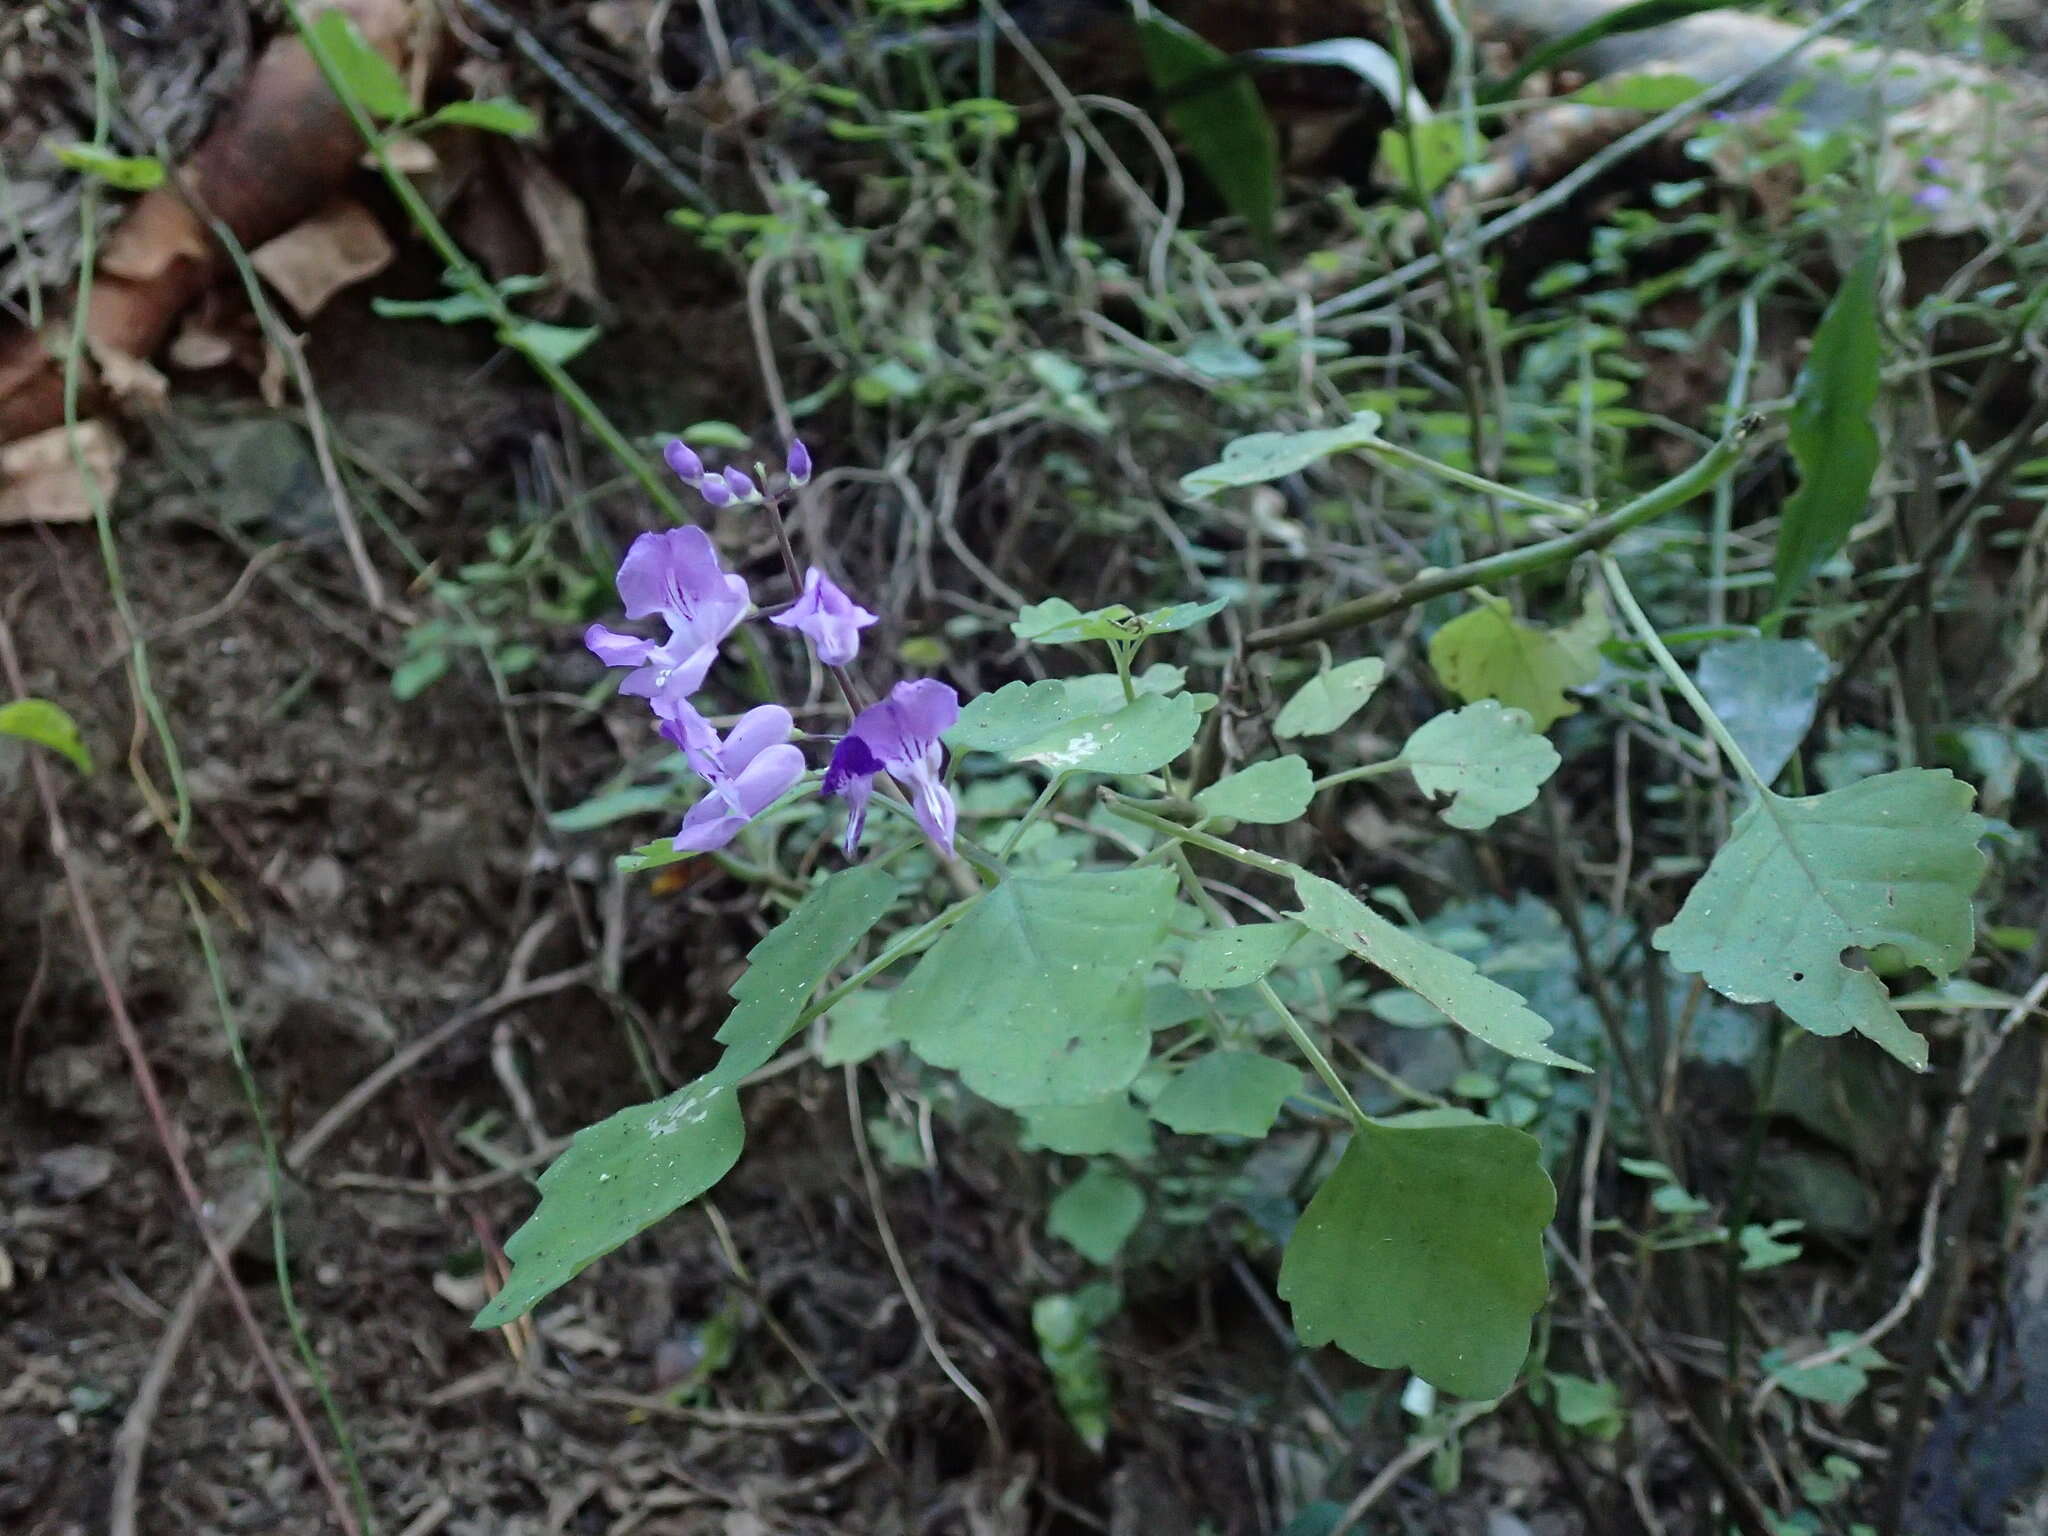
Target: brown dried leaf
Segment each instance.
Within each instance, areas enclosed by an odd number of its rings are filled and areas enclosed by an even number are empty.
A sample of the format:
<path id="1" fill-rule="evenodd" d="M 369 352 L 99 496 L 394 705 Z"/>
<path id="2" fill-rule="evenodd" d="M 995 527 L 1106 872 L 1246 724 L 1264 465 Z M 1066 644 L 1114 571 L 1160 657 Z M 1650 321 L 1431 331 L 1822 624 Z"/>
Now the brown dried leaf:
<path id="1" fill-rule="evenodd" d="M 100 387 L 116 405 L 129 412 L 159 412 L 166 408 L 169 386 L 165 376 L 147 361 L 88 337 L 87 346 L 96 368 Z"/>
<path id="2" fill-rule="evenodd" d="M 560 290 L 593 305 L 600 304 L 596 263 L 590 244 L 588 215 L 578 198 L 532 149 L 506 144 L 507 168 L 523 211 L 540 246 L 545 272 Z"/>
<path id="3" fill-rule="evenodd" d="M 250 253 L 251 264 L 301 318 L 311 319 L 337 293 L 384 270 L 396 256 L 394 246 L 370 210 L 350 198 L 335 198 L 306 220 Z"/>
<path id="4" fill-rule="evenodd" d="M 0 523 L 67 523 L 91 520 L 94 503 L 78 473 L 66 427 L 58 426 L 0 447 Z M 103 422 L 91 421 L 77 425 L 77 450 L 101 497 L 112 500 L 126 450 L 118 437 Z"/>

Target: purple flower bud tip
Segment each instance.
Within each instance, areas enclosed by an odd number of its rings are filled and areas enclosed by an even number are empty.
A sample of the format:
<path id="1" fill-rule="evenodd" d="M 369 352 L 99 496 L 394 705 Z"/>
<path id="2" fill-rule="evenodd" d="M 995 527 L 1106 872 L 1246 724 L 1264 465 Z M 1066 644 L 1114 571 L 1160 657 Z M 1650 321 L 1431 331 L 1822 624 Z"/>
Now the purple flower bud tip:
<path id="1" fill-rule="evenodd" d="M 1929 156 L 1923 158 L 1921 162 L 1922 169 L 1928 174 L 1936 177 L 1945 176 L 1950 172 L 1948 162 L 1940 157 Z"/>
<path id="2" fill-rule="evenodd" d="M 699 456 L 678 438 L 669 442 L 664 450 L 664 458 L 669 468 L 684 482 L 694 485 L 704 479 L 704 467 Z"/>
<path id="3" fill-rule="evenodd" d="M 724 479 L 716 476 L 706 476 L 696 487 L 707 503 L 716 508 L 720 508 L 730 505 L 734 499 L 734 494 Z"/>
<path id="4" fill-rule="evenodd" d="M 723 472 L 723 480 L 733 499 L 743 501 L 754 499 L 758 496 L 758 491 L 753 481 L 742 471 L 729 465 Z"/>
<path id="5" fill-rule="evenodd" d="M 1950 188 L 1936 184 L 1921 187 L 1914 195 L 1912 201 L 1919 207 L 1929 210 L 1939 209 L 1948 203 L 1953 195 Z"/>
<path id="6" fill-rule="evenodd" d="M 791 438 L 786 457 L 786 470 L 791 484 L 805 485 L 811 477 L 813 465 L 810 453 L 802 440 Z"/>

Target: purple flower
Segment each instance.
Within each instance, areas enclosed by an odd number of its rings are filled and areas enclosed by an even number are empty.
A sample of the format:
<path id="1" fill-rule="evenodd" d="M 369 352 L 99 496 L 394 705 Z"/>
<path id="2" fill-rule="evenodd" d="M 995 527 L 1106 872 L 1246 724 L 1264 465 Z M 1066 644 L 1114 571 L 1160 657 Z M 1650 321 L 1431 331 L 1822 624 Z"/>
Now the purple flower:
<path id="1" fill-rule="evenodd" d="M 1916 206 L 1929 211 L 1937 210 L 1946 205 L 1953 197 L 1952 188 L 1939 184 L 1927 184 L 1914 193 L 1912 201 Z"/>
<path id="2" fill-rule="evenodd" d="M 850 859 L 858 845 L 875 776 L 885 772 L 909 791 L 914 815 L 928 837 L 948 855 L 952 854 L 957 812 L 952 796 L 940 779 L 943 757 L 938 738 L 959 719 L 959 698 L 954 688 L 933 678 L 898 683 L 888 698 L 861 712 L 834 752 L 820 788 L 826 797 L 844 796 L 848 804 L 848 820 L 842 847 Z"/>
<path id="3" fill-rule="evenodd" d="M 697 486 L 699 492 L 707 503 L 716 508 L 722 508 L 731 504 L 734 499 L 733 493 L 721 477 L 708 474 Z"/>
<path id="4" fill-rule="evenodd" d="M 1945 159 L 1935 156 L 1925 156 L 1920 163 L 1922 168 L 1928 175 L 1936 177 L 1946 177 L 1949 173 L 1950 168 L 1948 163 Z"/>
<path id="5" fill-rule="evenodd" d="M 744 502 L 758 498 L 759 492 L 753 481 L 742 471 L 729 465 L 722 473 L 724 484 L 735 500 Z"/>
<path id="6" fill-rule="evenodd" d="M 813 467 L 810 452 L 801 440 L 792 438 L 789 444 L 785 461 L 786 473 L 791 484 L 799 486 L 806 484 L 811 477 Z"/>
<path id="7" fill-rule="evenodd" d="M 664 450 L 664 459 L 670 469 L 683 481 L 694 486 L 699 484 L 704 478 L 704 467 L 700 457 L 678 438 L 669 442 Z"/>
<path id="8" fill-rule="evenodd" d="M 742 716 L 721 743 L 715 728 L 686 703 L 679 714 L 661 721 L 659 734 L 682 749 L 693 770 L 709 784 L 708 792 L 689 810 L 672 841 L 676 851 L 708 851 L 723 847 L 750 821 L 780 798 L 802 775 L 806 766 L 802 750 L 789 742 L 793 717 L 779 705 L 761 705 Z"/>
<path id="9" fill-rule="evenodd" d="M 661 644 L 592 624 L 584 635 L 586 646 L 608 666 L 635 668 L 620 686 L 621 694 L 648 698 L 657 716 L 670 719 L 687 706 L 688 696 L 700 687 L 725 637 L 737 626 L 751 606 L 745 579 L 722 570 L 708 534 L 695 526 L 638 536 L 628 551 L 617 573 L 617 587 L 629 620 L 660 615 L 670 632 Z"/>
<path id="10" fill-rule="evenodd" d="M 797 629 L 807 637 L 821 663 L 836 667 L 851 663 L 859 648 L 859 630 L 878 622 L 878 615 L 855 604 L 840 587 L 816 566 L 808 568 L 802 594 L 792 606 L 769 621 L 780 627 Z"/>

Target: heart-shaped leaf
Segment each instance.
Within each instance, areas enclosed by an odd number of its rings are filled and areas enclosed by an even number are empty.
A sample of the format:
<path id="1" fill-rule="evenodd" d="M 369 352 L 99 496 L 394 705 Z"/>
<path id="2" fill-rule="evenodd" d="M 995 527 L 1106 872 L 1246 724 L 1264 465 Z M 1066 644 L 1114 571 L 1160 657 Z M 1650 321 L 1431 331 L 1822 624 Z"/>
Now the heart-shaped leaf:
<path id="1" fill-rule="evenodd" d="M 1302 686 L 1282 709 L 1275 722 L 1275 736 L 1282 738 L 1328 734 L 1340 728 L 1369 700 L 1385 677 L 1385 662 L 1378 657 L 1358 659 L 1323 672 Z"/>
<path id="2" fill-rule="evenodd" d="M 1198 500 L 1219 490 L 1268 482 L 1296 473 L 1336 453 L 1355 451 L 1378 441 L 1381 419 L 1376 412 L 1364 411 L 1339 427 L 1291 432 L 1268 431 L 1241 437 L 1226 444 L 1219 461 L 1184 475 L 1180 483 L 1183 493 Z"/>
<path id="3" fill-rule="evenodd" d="M 1301 1088 L 1300 1069 L 1253 1051 L 1218 1050 L 1199 1058 L 1174 1077 L 1151 1104 L 1152 1117 L 1179 1134 L 1231 1135 L 1258 1138 L 1268 1134 L 1284 1102 Z"/>
<path id="4" fill-rule="evenodd" d="M 1094 1262 L 1103 1266 L 1111 1263 L 1142 1219 L 1146 1203 L 1141 1189 L 1127 1177 L 1107 1167 L 1096 1166 L 1056 1197 L 1048 1210 L 1047 1229 L 1051 1235 L 1066 1242 Z"/>
<path id="5" fill-rule="evenodd" d="M 1282 824 L 1296 820 L 1305 812 L 1314 795 L 1314 777 L 1303 758 L 1291 755 L 1251 765 L 1218 781 L 1195 797 L 1196 806 L 1207 816 L 1222 817 L 1258 824 Z"/>

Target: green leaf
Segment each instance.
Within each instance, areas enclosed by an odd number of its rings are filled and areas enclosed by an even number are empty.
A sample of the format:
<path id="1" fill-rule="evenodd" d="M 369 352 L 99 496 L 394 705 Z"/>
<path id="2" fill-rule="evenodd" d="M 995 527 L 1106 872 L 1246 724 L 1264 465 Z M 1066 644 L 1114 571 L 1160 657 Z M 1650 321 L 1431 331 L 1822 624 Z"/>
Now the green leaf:
<path id="1" fill-rule="evenodd" d="M 1447 117 L 1414 122 L 1405 129 L 1397 124 L 1382 131 L 1378 146 L 1384 179 L 1402 191 L 1428 198 L 1459 170 L 1465 159 L 1465 139 L 1461 121 Z"/>
<path id="2" fill-rule="evenodd" d="M 161 185 L 165 178 L 165 169 L 161 161 L 153 157 L 130 157 L 118 155 L 99 145 L 81 142 L 55 146 L 55 157 L 65 166 L 94 177 L 122 191 L 146 191 Z"/>
<path id="3" fill-rule="evenodd" d="M 1098 1453 L 1106 1443 L 1109 1427 L 1110 1385 L 1094 1330 L 1115 1313 L 1121 1301 L 1114 1288 L 1104 1283 L 1086 1287 L 1070 1295 L 1058 1294 L 1038 1298 L 1032 1305 L 1032 1322 L 1041 1357 L 1051 1376 L 1060 1408 L 1084 1443 Z"/>
<path id="4" fill-rule="evenodd" d="M 520 320 L 516 324 L 499 328 L 498 340 L 536 361 L 561 366 L 567 364 L 598 338 L 600 331 L 598 327 L 566 327 L 533 320 Z"/>
<path id="5" fill-rule="evenodd" d="M 1339 427 L 1291 432 L 1266 431 L 1238 438 L 1226 444 L 1219 461 L 1184 475 L 1179 485 L 1184 494 L 1201 500 L 1219 490 L 1268 482 L 1296 473 L 1333 454 L 1356 451 L 1379 441 L 1380 415 L 1363 410 Z"/>
<path id="6" fill-rule="evenodd" d="M 1504 601 L 1481 595 L 1479 606 L 1444 625 L 1430 640 L 1428 655 L 1433 670 L 1445 688 L 1468 703 L 1488 698 L 1527 712 L 1536 730 L 1545 730 L 1560 717 L 1577 712 L 1579 706 L 1565 696 L 1564 689 L 1589 684 L 1600 672 L 1599 644 L 1608 636 L 1608 625 L 1590 597 L 1582 616 L 1564 629 L 1548 630 L 1520 623 Z"/>
<path id="7" fill-rule="evenodd" d="M 1545 1378 L 1551 1391 L 1557 1419 L 1563 1425 L 1600 1439 L 1611 1439 L 1618 1435 L 1623 1425 L 1618 1391 L 1612 1382 L 1598 1381 L 1564 1372 L 1547 1372 Z"/>
<path id="8" fill-rule="evenodd" d="M 895 900 L 895 882 L 885 871 L 862 865 L 826 878 L 749 954 L 749 967 L 731 990 L 737 1004 L 716 1036 L 727 1048 L 715 1069 L 659 1101 L 622 1110 L 582 1132 L 538 1180 L 542 1204 L 504 1245 L 513 1267 L 504 1287 L 472 1324 L 478 1328 L 501 1326 L 524 1313 L 602 1256 L 712 1187 L 737 1161 L 745 1133 L 736 1098 L 740 1081 L 764 1064 L 795 1029 L 804 1005 L 819 983 Z"/>
<path id="9" fill-rule="evenodd" d="M 1741 1269 L 1745 1272 L 1756 1272 L 1779 1266 L 1799 1258 L 1803 1251 L 1800 1244 L 1781 1240 L 1802 1230 L 1805 1224 L 1797 1220 L 1780 1220 L 1767 1225 L 1746 1225 L 1739 1232 L 1739 1241 L 1742 1252 Z"/>
<path id="10" fill-rule="evenodd" d="M 31 697 L 0 705 L 0 734 L 34 743 L 65 756 L 83 775 L 93 772 L 91 758 L 73 719 L 63 708 L 49 701 Z"/>
<path id="11" fill-rule="evenodd" d="M 391 682 L 392 693 L 399 701 L 408 701 L 418 696 L 448 672 L 452 659 L 446 650 L 432 649 L 408 657 L 394 669 Z"/>
<path id="12" fill-rule="evenodd" d="M 1698 686 L 1766 785 L 1774 782 L 1811 726 L 1819 691 L 1830 670 L 1826 656 L 1811 641 L 1752 638 L 1712 646 L 1701 654 L 1696 670 Z"/>
<path id="13" fill-rule="evenodd" d="M 1579 105 L 1654 113 L 1663 112 L 1693 99 L 1707 90 L 1705 83 L 1695 77 L 1678 73 L 1647 73 L 1623 75 L 1594 82 L 1560 99 Z"/>
<path id="14" fill-rule="evenodd" d="M 1528 806 L 1560 763 L 1559 755 L 1546 738 L 1536 733 L 1527 714 L 1487 699 L 1432 718 L 1410 736 L 1400 756 L 1427 795 L 1451 794 L 1454 798 L 1442 817 L 1450 826 L 1482 831 L 1500 817 Z"/>
<path id="15" fill-rule="evenodd" d="M 1355 660 L 1321 673 L 1300 688 L 1280 711 L 1273 728 L 1276 736 L 1282 738 L 1328 734 L 1342 727 L 1372 696 L 1386 675 L 1384 660 L 1372 657 Z"/>
<path id="16" fill-rule="evenodd" d="M 347 11 L 337 8 L 321 11 L 306 28 L 311 52 L 331 69 L 342 87 L 371 117 L 388 122 L 401 122 L 415 115 L 410 93 L 395 66 L 369 43 Z"/>
<path id="17" fill-rule="evenodd" d="M 1864 515 L 1879 459 L 1879 443 L 1871 418 L 1878 391 L 1882 352 L 1878 313 L 1878 282 L 1883 243 L 1875 240 L 1847 274 L 1815 333 L 1812 350 L 1797 380 L 1788 419 L 1788 446 L 1802 482 L 1782 509 L 1775 560 L 1773 604 L 1782 612 Z"/>
<path id="18" fill-rule="evenodd" d="M 1303 758 L 1291 755 L 1258 763 L 1223 778 L 1194 797 L 1197 807 L 1207 816 L 1227 817 L 1257 824 L 1282 824 L 1296 820 L 1306 811 L 1314 793 L 1314 777 Z"/>
<path id="19" fill-rule="evenodd" d="M 1379 968 L 1477 1038 L 1512 1056 L 1549 1066 L 1586 1070 L 1542 1044 L 1551 1032 L 1549 1024 L 1531 1010 L 1519 994 L 1481 974 L 1469 961 L 1387 921 L 1342 887 L 1304 871 L 1294 874 L 1294 888 L 1304 907 L 1295 920 Z"/>
<path id="20" fill-rule="evenodd" d="M 1458 1123 L 1395 1122 L 1362 1126 L 1306 1209 L 1285 1249 L 1278 1289 L 1292 1309 L 1296 1334 L 1310 1348 L 1330 1341 L 1369 1366 L 1410 1369 L 1440 1390 L 1474 1398 L 1498 1398 L 1512 1386 L 1527 1354 L 1530 1319 L 1547 1294 L 1541 1233 L 1554 1212 L 1555 1197 L 1534 1138 L 1505 1126 L 1470 1122 Z"/>
<path id="21" fill-rule="evenodd" d="M 1129 1178 L 1106 1167 L 1095 1166 L 1055 1198 L 1048 1211 L 1047 1230 L 1051 1235 L 1066 1242 L 1095 1263 L 1106 1266 L 1112 1262 L 1141 1220 L 1146 1206 L 1142 1191 Z"/>
<path id="22" fill-rule="evenodd" d="M 900 1040 L 892 1018 L 889 993 L 870 989 L 854 993 L 834 1005 L 825 1017 L 827 1031 L 819 1053 L 820 1063 L 828 1067 L 858 1064 Z"/>
<path id="23" fill-rule="evenodd" d="M 1028 1107 L 1022 1110 L 1026 1143 L 1065 1155 L 1091 1156 L 1112 1154 L 1136 1162 L 1149 1157 L 1154 1147 L 1150 1121 L 1121 1091 L 1113 1096 L 1083 1104 Z"/>
<path id="24" fill-rule="evenodd" d="M 1008 751 L 1009 760 L 1036 763 L 1056 773 L 1083 771 L 1112 775 L 1146 774 L 1171 763 L 1190 748 L 1199 727 L 1199 713 L 1194 696 L 1144 694 L 1115 712 L 1068 721 L 1040 738 Z"/>
<path id="25" fill-rule="evenodd" d="M 737 1004 L 715 1036 L 728 1049 L 715 1074 L 736 1083 L 765 1064 L 796 1028 L 799 1016 L 812 993 L 830 971 L 894 904 L 899 891 L 895 879 L 885 869 L 863 864 L 831 875 L 812 887 L 795 909 L 748 953 L 748 968 L 731 990 Z"/>
<path id="26" fill-rule="evenodd" d="M 1174 101 L 1163 114 L 1234 214 L 1244 220 L 1263 249 L 1272 247 L 1280 188 L 1279 138 L 1253 82 L 1224 54 L 1184 26 L 1155 10 L 1138 19 L 1141 48 L 1154 87 Z"/>
<path id="27" fill-rule="evenodd" d="M 1766 1374 L 1793 1396 L 1835 1407 L 1847 1406 L 1868 1387 L 1868 1371 L 1888 1364 L 1884 1357 L 1868 1345 L 1857 1346 L 1841 1360 L 1808 1368 L 1790 1368 L 1789 1352 L 1781 1348 L 1767 1352 L 1760 1361 Z M 1827 1347 L 1831 1349 L 1853 1342 L 1856 1334 L 1838 1330 L 1828 1336 Z"/>
<path id="28" fill-rule="evenodd" d="M 1739 1003 L 1774 1002 L 1793 1022 L 1822 1037 L 1858 1030 L 1916 1070 L 1927 1065 L 1926 1043 L 1906 1026 L 1875 974 L 1842 964 L 1845 951 L 1895 944 L 1910 962 L 1942 977 L 1956 970 L 1970 954 L 1975 920 L 1971 898 L 1987 863 L 1977 844 L 1986 823 L 1970 809 L 1974 791 L 1945 770 L 1907 769 L 1883 774 L 1818 796 L 1788 798 L 1765 792 L 1738 816 L 1731 834 L 1672 922 L 1656 931 L 1652 942 L 1679 966 Z"/>
<path id="29" fill-rule="evenodd" d="M 538 135 L 539 123 L 534 113 L 516 101 L 498 98 L 453 102 L 437 110 L 428 121 L 434 124 L 465 127 L 517 138 L 530 138 Z"/>
<path id="30" fill-rule="evenodd" d="M 1301 1088 L 1301 1073 L 1297 1068 L 1255 1052 L 1218 1050 L 1199 1058 L 1173 1078 L 1151 1104 L 1152 1116 L 1178 1134 L 1229 1135 L 1260 1139 L 1268 1134 L 1284 1102 Z"/>
<path id="31" fill-rule="evenodd" d="M 549 815 L 548 822 L 551 829 L 561 832 L 578 832 L 591 830 L 636 816 L 669 809 L 677 798 L 675 785 L 635 785 L 594 796 L 574 806 Z"/>
<path id="32" fill-rule="evenodd" d="M 504 1245 L 513 1268 L 502 1290 L 476 1315 L 473 1328 L 499 1327 L 520 1317 L 595 1261 L 712 1187 L 737 1162 L 745 1135 L 734 1084 L 710 1074 L 655 1102 L 625 1109 L 577 1133 L 568 1149 L 540 1177 L 541 1206 Z"/>
<path id="33" fill-rule="evenodd" d="M 1009 754 L 1049 736 L 1061 728 L 1090 717 L 1115 714 L 1126 706 L 1121 681 L 1115 674 L 1096 674 L 1077 678 L 1048 680 L 1028 684 L 1018 681 L 970 700 L 943 739 L 956 751 L 980 751 Z M 1181 668 L 1161 663 L 1151 667 L 1133 681 L 1138 695 L 1170 695 L 1179 689 L 1186 676 Z"/>
<path id="34" fill-rule="evenodd" d="M 1204 933 L 1189 945 L 1179 973 L 1183 986 L 1219 991 L 1253 984 L 1267 974 L 1302 935 L 1302 928 L 1291 921 L 1241 924 Z"/>
<path id="35" fill-rule="evenodd" d="M 1015 1107 L 1087 1103 L 1130 1083 L 1144 1063 L 1149 1046 L 1138 979 L 1154 959 L 1170 918 L 1176 881 L 1167 869 L 1149 868 L 1122 871 L 1012 876 L 987 894 L 923 956 L 909 980 L 895 993 L 894 1018 L 913 1051 L 930 1065 L 958 1070 L 970 1089 L 1000 1106 Z"/>

